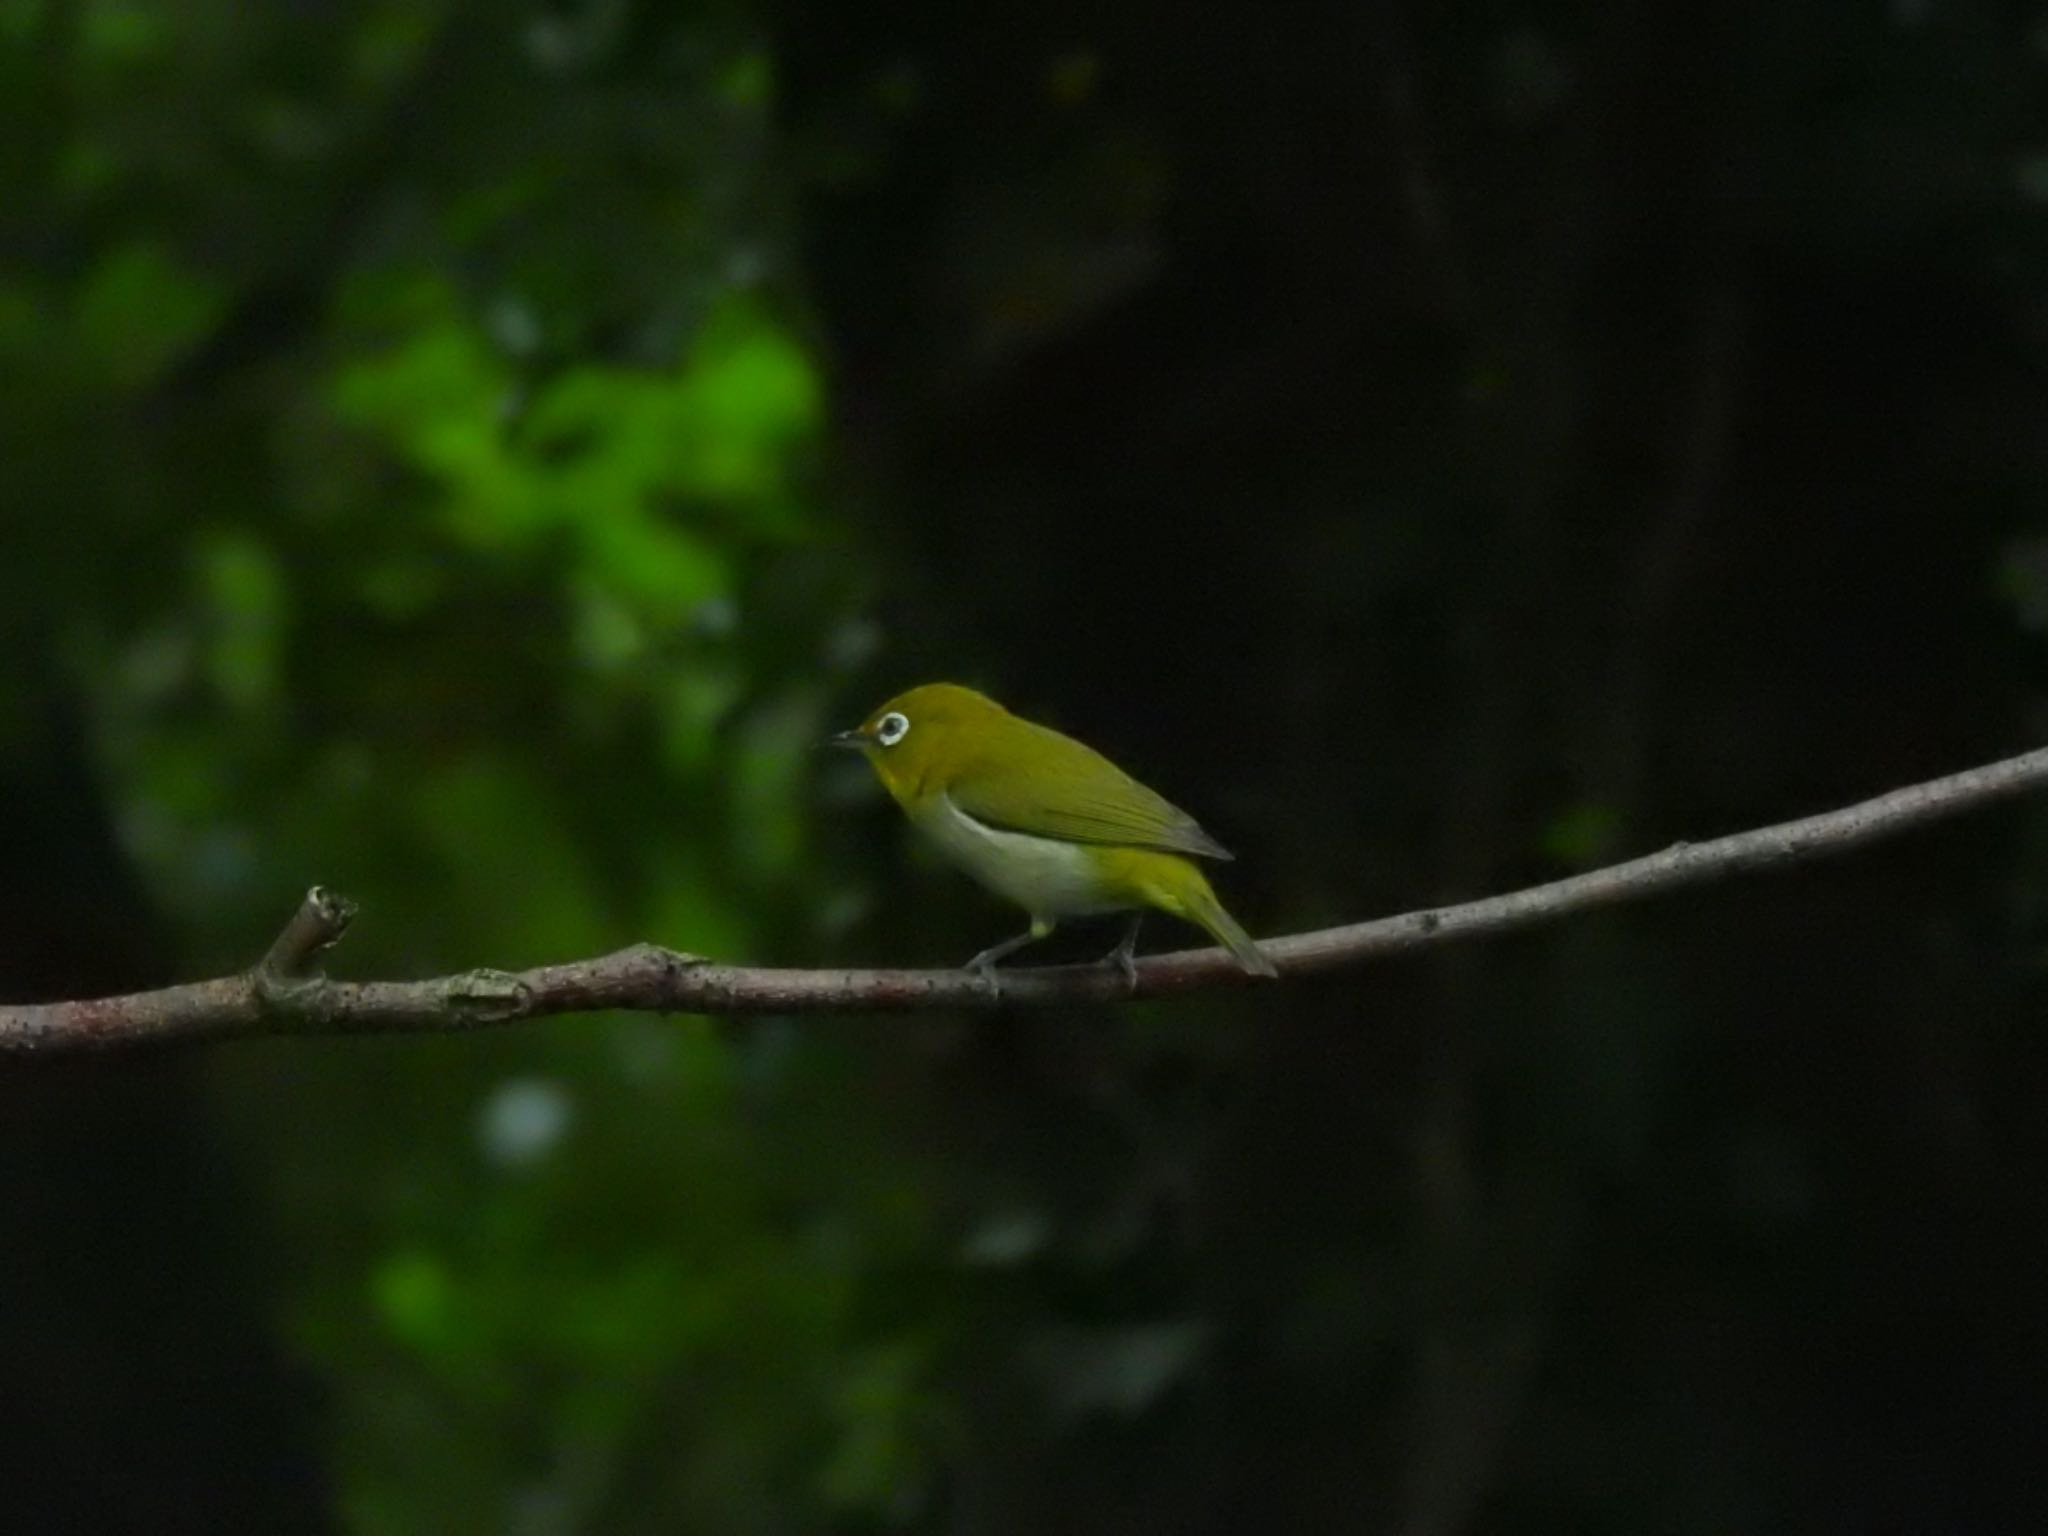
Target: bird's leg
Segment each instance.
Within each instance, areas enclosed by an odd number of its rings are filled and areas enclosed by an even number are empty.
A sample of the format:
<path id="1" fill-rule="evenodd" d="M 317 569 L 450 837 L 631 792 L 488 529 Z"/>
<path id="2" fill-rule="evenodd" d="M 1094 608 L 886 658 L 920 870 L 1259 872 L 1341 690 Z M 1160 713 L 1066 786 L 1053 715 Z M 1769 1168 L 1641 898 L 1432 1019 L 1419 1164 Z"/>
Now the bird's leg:
<path id="1" fill-rule="evenodd" d="M 982 951 L 967 962 L 964 968 L 977 972 L 988 984 L 993 996 L 1000 997 L 1000 984 L 994 969 L 996 962 L 1019 950 L 1048 936 L 1055 926 L 1052 922 L 1035 918 L 1026 932 L 995 944 Z"/>
<path id="2" fill-rule="evenodd" d="M 1102 963 L 1115 966 L 1123 975 L 1130 990 L 1135 991 L 1137 984 L 1137 974 L 1134 957 L 1137 939 L 1144 917 L 1143 909 L 1130 912 L 1122 937 L 1118 943 L 1103 959 Z"/>

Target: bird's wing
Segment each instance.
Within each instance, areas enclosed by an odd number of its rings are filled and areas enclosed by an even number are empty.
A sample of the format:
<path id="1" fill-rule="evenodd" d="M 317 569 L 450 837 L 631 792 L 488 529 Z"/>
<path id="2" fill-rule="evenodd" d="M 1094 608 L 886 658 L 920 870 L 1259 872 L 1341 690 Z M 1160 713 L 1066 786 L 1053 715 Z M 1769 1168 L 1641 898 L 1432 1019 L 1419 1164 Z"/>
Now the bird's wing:
<path id="1" fill-rule="evenodd" d="M 1148 848 L 1227 861 L 1232 855 L 1185 813 L 1085 745 L 1048 728 L 1018 720 L 1010 727 L 1028 729 L 1036 738 L 1029 753 L 1005 752 L 1002 765 L 984 758 L 956 777 L 946 792 L 959 810 L 988 826 L 1074 842 Z M 1022 761 L 1030 764 L 1027 771 L 1004 765 Z"/>

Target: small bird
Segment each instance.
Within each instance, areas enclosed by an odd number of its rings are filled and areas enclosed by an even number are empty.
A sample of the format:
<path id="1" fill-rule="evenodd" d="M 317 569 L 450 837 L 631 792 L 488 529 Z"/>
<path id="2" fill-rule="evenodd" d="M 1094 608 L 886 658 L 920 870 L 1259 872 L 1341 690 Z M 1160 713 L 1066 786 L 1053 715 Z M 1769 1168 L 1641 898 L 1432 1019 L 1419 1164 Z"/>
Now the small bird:
<path id="1" fill-rule="evenodd" d="M 1135 944 L 1145 909 L 1157 909 L 1198 925 L 1228 949 L 1245 972 L 1272 978 L 1277 970 L 1216 897 L 1194 858 L 1231 859 L 1231 855 L 1187 815 L 1089 747 L 1052 729 L 1024 720 L 978 692 L 956 684 L 936 683 L 912 688 L 881 705 L 858 728 L 830 737 L 830 743 L 859 750 L 915 826 L 979 883 L 1023 907 L 1032 919 L 1027 932 L 987 948 L 966 963 L 996 987 L 995 962 L 1049 935 L 1063 917 L 1115 912 L 1132 913 L 1121 941 L 1107 957 L 1135 985 Z"/>

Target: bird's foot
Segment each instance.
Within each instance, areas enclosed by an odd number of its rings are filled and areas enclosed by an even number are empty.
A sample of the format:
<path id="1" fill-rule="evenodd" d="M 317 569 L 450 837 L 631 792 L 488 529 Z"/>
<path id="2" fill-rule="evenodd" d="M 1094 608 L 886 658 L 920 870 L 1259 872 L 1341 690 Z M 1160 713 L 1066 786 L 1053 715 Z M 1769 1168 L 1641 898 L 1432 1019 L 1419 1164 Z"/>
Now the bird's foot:
<path id="1" fill-rule="evenodd" d="M 1035 921 L 1029 931 L 984 949 L 967 962 L 964 968 L 977 973 L 987 985 L 992 999 L 1000 1001 L 1001 986 L 995 972 L 995 963 L 1018 950 L 1043 938 L 1053 930 L 1050 922 Z"/>
<path id="2" fill-rule="evenodd" d="M 1123 976 L 1127 992 L 1136 993 L 1138 977 L 1135 961 L 1135 949 L 1143 914 L 1137 913 L 1132 915 L 1119 942 L 1103 959 L 1101 963 L 1116 968 Z"/>
<path id="3" fill-rule="evenodd" d="M 1116 970 L 1122 975 L 1127 992 L 1135 993 L 1138 983 L 1138 975 L 1133 951 L 1128 947 L 1120 945 L 1105 956 L 1100 963 Z"/>

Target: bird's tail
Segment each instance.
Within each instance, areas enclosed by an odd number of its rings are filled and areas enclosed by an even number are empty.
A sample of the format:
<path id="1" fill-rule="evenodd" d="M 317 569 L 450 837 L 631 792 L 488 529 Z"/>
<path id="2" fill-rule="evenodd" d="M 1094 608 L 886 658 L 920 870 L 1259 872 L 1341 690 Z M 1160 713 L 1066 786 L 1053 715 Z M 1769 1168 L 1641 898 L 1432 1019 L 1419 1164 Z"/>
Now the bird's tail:
<path id="1" fill-rule="evenodd" d="M 1199 868 L 1185 861 L 1175 861 L 1183 866 L 1186 877 L 1172 882 L 1171 888 L 1156 891 L 1155 899 L 1160 907 L 1201 927 L 1230 952 L 1246 973 L 1270 978 L 1278 975 L 1277 969 L 1243 928 L 1220 903 Z"/>

